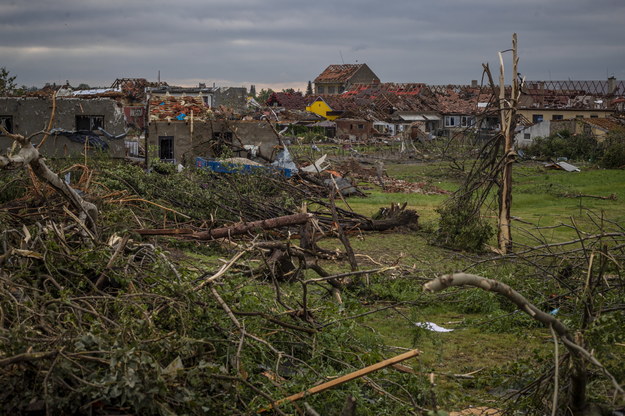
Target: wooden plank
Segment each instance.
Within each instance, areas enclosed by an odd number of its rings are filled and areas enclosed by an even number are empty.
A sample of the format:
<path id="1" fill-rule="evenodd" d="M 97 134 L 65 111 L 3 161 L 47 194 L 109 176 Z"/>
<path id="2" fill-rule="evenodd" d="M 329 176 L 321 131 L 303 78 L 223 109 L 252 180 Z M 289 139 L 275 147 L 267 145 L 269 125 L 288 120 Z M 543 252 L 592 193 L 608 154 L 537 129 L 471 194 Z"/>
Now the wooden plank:
<path id="1" fill-rule="evenodd" d="M 267 407 L 259 410 L 258 413 L 262 413 L 286 403 L 293 402 L 300 399 L 314 394 L 319 393 L 350 381 L 367 375 L 373 372 L 398 363 L 414 357 L 420 354 L 420 351 L 415 349 L 386 360 L 377 363 L 356 371 L 337 378 L 328 382 L 315 386 L 309 389 L 279 400 L 271 404 Z"/>

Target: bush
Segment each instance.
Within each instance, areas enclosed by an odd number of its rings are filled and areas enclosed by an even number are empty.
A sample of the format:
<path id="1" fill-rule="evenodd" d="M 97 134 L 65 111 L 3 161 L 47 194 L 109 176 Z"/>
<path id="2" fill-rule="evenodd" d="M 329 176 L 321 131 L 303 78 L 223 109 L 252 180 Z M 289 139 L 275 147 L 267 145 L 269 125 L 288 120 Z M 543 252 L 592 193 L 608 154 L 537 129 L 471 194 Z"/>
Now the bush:
<path id="1" fill-rule="evenodd" d="M 614 134 L 609 135 L 604 144 L 603 154 L 599 162 L 601 167 L 610 169 L 625 167 L 625 137 L 620 137 Z"/>
<path id="2" fill-rule="evenodd" d="M 479 213 L 469 207 L 463 206 L 459 204 L 447 204 L 436 210 L 440 215 L 439 227 L 435 235 L 434 243 L 455 250 L 462 250 L 474 252 L 481 252 L 488 241 L 494 234 L 494 230 L 492 226 L 482 219 Z"/>
<path id="3" fill-rule="evenodd" d="M 568 130 L 563 130 L 547 137 L 535 139 L 531 145 L 524 150 L 528 156 L 543 159 L 548 159 L 560 157 L 564 157 L 574 160 L 588 160 L 593 161 L 598 159 L 602 156 L 602 151 L 601 147 L 595 138 L 585 135 L 572 135 Z"/>

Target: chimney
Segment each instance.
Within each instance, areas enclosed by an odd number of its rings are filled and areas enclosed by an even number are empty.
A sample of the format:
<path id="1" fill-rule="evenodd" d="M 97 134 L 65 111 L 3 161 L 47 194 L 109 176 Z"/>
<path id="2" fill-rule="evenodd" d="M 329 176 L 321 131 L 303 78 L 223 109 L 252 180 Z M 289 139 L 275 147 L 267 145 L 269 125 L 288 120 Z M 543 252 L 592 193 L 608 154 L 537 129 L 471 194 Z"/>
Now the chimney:
<path id="1" fill-rule="evenodd" d="M 478 87 L 478 80 L 472 80 L 471 83 L 471 87 L 476 88 Z"/>
<path id="2" fill-rule="evenodd" d="M 616 79 L 614 76 L 612 76 L 607 79 L 608 84 L 608 95 L 614 95 L 616 91 L 617 83 L 616 84 Z"/>

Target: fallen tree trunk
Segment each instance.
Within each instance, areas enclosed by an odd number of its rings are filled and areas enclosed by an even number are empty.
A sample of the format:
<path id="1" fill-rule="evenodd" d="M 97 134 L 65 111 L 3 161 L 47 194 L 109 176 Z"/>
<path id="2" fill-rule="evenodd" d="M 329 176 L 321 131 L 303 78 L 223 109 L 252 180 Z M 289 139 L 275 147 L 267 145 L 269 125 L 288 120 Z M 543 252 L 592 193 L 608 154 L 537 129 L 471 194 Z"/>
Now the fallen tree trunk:
<path id="1" fill-rule="evenodd" d="M 251 231 L 258 230 L 264 230 L 282 227 L 284 226 L 304 224 L 312 218 L 314 214 L 306 213 L 300 213 L 291 215 L 250 222 L 238 224 L 228 227 L 217 228 L 207 231 L 195 233 L 188 235 L 188 238 L 199 240 L 210 240 L 244 234 Z"/>
<path id="2" fill-rule="evenodd" d="M 612 374 L 595 358 L 593 354 L 577 343 L 566 326 L 559 320 L 552 315 L 541 310 L 531 303 L 522 295 L 504 283 L 477 275 L 462 273 L 457 273 L 439 276 L 423 285 L 424 290 L 430 292 L 438 292 L 452 286 L 471 286 L 496 293 L 505 297 L 517 306 L 521 311 L 550 328 L 559 336 L 573 358 L 573 366 L 571 378 L 571 385 L 569 402 L 574 415 L 584 416 L 588 406 L 586 399 L 586 393 L 587 374 L 583 360 L 587 360 L 600 369 L 603 373 L 612 383 L 616 391 L 625 397 L 625 392 Z"/>
<path id="3" fill-rule="evenodd" d="M 132 231 L 142 235 L 166 235 L 180 235 L 190 239 L 203 240 L 211 240 L 244 234 L 251 231 L 272 229 L 286 226 L 304 224 L 315 215 L 308 213 L 295 214 L 256 221 L 237 224 L 227 227 L 215 228 L 207 231 L 195 232 L 190 229 L 136 229 Z"/>
<path id="4" fill-rule="evenodd" d="M 416 211 L 406 209 L 406 203 L 400 206 L 399 204 L 393 203 L 390 208 L 383 208 L 376 214 L 372 220 L 368 221 L 364 221 L 357 225 L 359 229 L 365 231 L 383 231 L 400 226 L 408 226 L 413 229 L 418 228 L 418 220 L 419 216 Z"/>

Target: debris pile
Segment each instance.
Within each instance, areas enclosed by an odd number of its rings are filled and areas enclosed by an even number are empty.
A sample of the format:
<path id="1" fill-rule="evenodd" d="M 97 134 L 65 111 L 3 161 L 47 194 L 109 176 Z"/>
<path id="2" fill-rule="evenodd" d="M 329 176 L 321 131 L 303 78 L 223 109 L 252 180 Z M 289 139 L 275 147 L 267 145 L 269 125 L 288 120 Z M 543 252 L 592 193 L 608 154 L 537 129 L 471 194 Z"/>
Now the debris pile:
<path id="1" fill-rule="evenodd" d="M 424 181 L 420 182 L 412 182 L 404 180 L 392 178 L 385 174 L 375 167 L 368 168 L 363 166 L 358 161 L 352 159 L 339 164 L 335 169 L 343 174 L 341 176 L 349 176 L 360 181 L 379 184 L 383 186 L 383 191 L 389 193 L 416 193 L 428 195 L 440 194 L 445 195 L 451 194 L 451 192 L 443 189 Z"/>
<path id="2" fill-rule="evenodd" d="M 98 206 L 99 214 L 95 229 L 89 229 L 61 196 L 23 170 L 4 172 L 0 212 L 3 244 L 0 253 L 0 332 L 0 381 L 5 387 L 0 395 L 4 411 L 17 414 L 137 413 L 150 414 L 238 414 L 254 412 L 271 405 L 291 413 L 299 405 L 279 400 L 288 392 L 308 391 L 315 383 L 344 374 L 363 374 L 386 365 L 383 356 L 392 357 L 379 344 L 352 338 L 344 343 L 350 322 L 336 321 L 336 306 L 358 276 L 381 275 L 397 268 L 393 265 L 360 271 L 346 236 L 349 232 L 388 227 L 389 218 L 371 219 L 335 206 L 336 190 L 329 199 L 308 197 L 316 194 L 315 185 L 299 177 L 291 180 L 279 175 L 220 175 L 209 171 L 190 169 L 146 173 L 136 166 L 112 161 L 90 161 L 91 166 L 75 165 L 68 169 L 54 166 L 83 197 Z M 375 383 L 371 394 L 394 398 L 391 404 L 382 399 L 371 404 L 375 410 L 390 409 L 398 415 L 407 412 L 419 398 L 406 393 L 419 391 L 416 377 L 398 372 L 383 377 L 394 381 L 390 386 L 377 382 L 375 373 L 368 374 L 367 383 Z M 343 407 L 343 397 L 308 398 L 306 404 L 326 414 Z M 319 260 L 349 258 L 353 272 L 331 274 Z M 177 248 L 191 246 L 193 252 L 229 257 L 221 264 L 197 260 Z M 317 244 L 321 238 L 338 235 L 346 250 L 327 250 Z M 146 230 L 158 230 L 168 237 L 162 240 Z M 287 280 L 300 284 L 281 287 L 276 282 Z M 297 221 L 282 222 L 289 215 Z"/>

